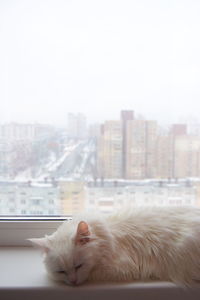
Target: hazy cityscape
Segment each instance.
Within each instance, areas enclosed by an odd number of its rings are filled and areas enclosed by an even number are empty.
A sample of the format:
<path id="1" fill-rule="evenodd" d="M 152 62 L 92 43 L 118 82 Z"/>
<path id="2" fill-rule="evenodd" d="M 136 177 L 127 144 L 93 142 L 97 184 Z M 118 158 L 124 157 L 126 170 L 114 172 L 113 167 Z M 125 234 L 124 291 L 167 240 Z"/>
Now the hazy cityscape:
<path id="1" fill-rule="evenodd" d="M 20 0 L 16 1 L 2 0 L 0 4 L 0 108 L 0 216 L 26 216 L 30 215 L 39 216 L 71 215 L 82 210 L 99 210 L 108 214 L 114 209 L 142 205 L 200 205 L 200 123 L 199 118 L 200 100 L 200 58 L 199 53 L 200 7 L 198 1 L 160 1 L 98 1 L 31 1 Z"/>
<path id="2" fill-rule="evenodd" d="M 68 113 L 66 120 L 66 127 L 61 127 L 36 123 L 4 123 L 0 125 L 0 215 L 70 215 L 83 210 L 97 210 L 107 213 L 122 207 L 132 207 L 140 205 L 200 205 L 200 137 L 198 124 L 192 130 L 184 123 L 171 124 L 167 129 L 162 128 L 156 120 L 149 120 L 136 116 L 133 110 L 121 110 L 118 120 L 108 120 L 101 124 L 92 124 L 88 125 L 86 115 L 79 113 Z"/>

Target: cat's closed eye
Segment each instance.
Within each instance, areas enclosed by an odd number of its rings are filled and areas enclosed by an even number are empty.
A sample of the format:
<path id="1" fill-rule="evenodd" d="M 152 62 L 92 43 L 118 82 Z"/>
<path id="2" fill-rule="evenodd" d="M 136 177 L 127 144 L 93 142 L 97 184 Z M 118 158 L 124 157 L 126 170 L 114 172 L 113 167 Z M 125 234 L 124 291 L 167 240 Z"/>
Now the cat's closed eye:
<path id="1" fill-rule="evenodd" d="M 75 266 L 75 269 L 76 271 L 81 268 L 83 264 L 79 264 Z"/>
<path id="2" fill-rule="evenodd" d="M 56 272 L 56 273 L 61 274 L 65 274 L 67 273 L 63 270 L 59 270 L 57 271 Z"/>

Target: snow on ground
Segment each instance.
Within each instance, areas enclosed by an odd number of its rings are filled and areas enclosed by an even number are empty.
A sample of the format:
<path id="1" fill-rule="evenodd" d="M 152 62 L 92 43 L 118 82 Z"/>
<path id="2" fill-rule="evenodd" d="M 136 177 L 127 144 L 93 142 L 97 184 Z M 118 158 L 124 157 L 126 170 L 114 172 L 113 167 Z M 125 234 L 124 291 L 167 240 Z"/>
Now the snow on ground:
<path id="1" fill-rule="evenodd" d="M 56 171 L 58 167 L 60 167 L 67 157 L 68 156 L 82 143 L 80 142 L 72 146 L 66 147 L 65 147 L 63 155 L 54 163 L 49 167 L 48 171 L 51 172 Z"/>
<path id="2" fill-rule="evenodd" d="M 54 172 L 63 164 L 67 157 L 68 156 L 83 142 L 79 142 L 73 145 L 66 146 L 63 153 L 61 157 L 55 161 L 50 162 L 45 169 L 45 172 L 38 177 L 37 179 L 40 180 L 44 179 L 44 178 L 49 176 L 50 173 Z"/>
<path id="3" fill-rule="evenodd" d="M 29 168 L 17 174 L 14 179 L 15 181 L 20 182 L 20 181 L 22 182 L 30 180 L 32 180 L 31 169 L 32 168 Z"/>
<path id="4" fill-rule="evenodd" d="M 44 180 L 45 177 L 49 177 L 49 176 L 51 173 L 56 171 L 63 163 L 67 157 L 68 156 L 83 142 L 79 142 L 75 144 L 72 144 L 70 141 L 70 144 L 65 147 L 64 150 L 64 151 L 60 158 L 56 159 L 54 154 L 53 153 L 49 156 L 49 160 L 47 164 L 42 166 L 38 166 L 37 175 L 33 179 L 31 172 L 31 168 L 27 168 L 27 169 L 21 172 L 16 175 L 14 180 L 20 182 L 18 181 L 23 181 L 32 180 L 37 181 Z"/>

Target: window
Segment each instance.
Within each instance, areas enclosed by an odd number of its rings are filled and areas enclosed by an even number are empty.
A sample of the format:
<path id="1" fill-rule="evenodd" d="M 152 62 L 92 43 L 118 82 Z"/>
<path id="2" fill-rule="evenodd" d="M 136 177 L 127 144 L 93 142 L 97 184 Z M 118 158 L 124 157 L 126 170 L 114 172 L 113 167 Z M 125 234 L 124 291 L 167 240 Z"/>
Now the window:
<path id="1" fill-rule="evenodd" d="M 41 199 L 32 199 L 31 203 L 34 205 L 40 205 L 41 201 Z"/>
<path id="2" fill-rule="evenodd" d="M 91 3 L 78 0 L 74 2 L 63 1 L 13 1 L 9 0 L 0 2 L 0 37 L 1 41 L 0 56 L 0 112 L 0 206 L 1 218 L 30 218 L 45 216 L 64 218 L 84 209 L 98 209 L 106 213 L 110 212 L 117 206 L 130 205 L 199 205 L 200 185 L 200 156 L 199 85 L 200 69 L 198 32 L 200 28 L 199 7 L 196 1 L 180 3 L 176 1 L 167 4 L 162 0 L 159 5 L 156 1 L 134 1 L 128 0 L 124 3 L 111 0 Z"/>

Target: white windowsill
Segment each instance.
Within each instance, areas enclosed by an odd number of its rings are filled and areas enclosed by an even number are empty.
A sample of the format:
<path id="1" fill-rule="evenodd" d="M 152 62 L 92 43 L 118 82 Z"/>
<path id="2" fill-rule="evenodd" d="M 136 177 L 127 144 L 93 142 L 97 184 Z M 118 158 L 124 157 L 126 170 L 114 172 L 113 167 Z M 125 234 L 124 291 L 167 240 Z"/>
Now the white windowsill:
<path id="1" fill-rule="evenodd" d="M 77 300 L 90 299 L 98 300 L 117 299 L 127 300 L 131 299 L 138 300 L 145 300 L 168 299 L 172 300 L 179 299 L 183 300 L 188 299 L 193 300 L 200 299 L 200 287 L 185 289 L 179 287 L 171 283 L 165 282 L 117 284 L 87 284 L 77 287 L 72 287 L 64 285 L 60 285 L 50 281 L 47 277 L 42 261 L 41 253 L 36 249 L 29 247 L 0 247 L 0 299 L 24 299 L 35 300 L 46 299 L 50 300 L 57 299 L 61 300 L 64 299 Z"/>

